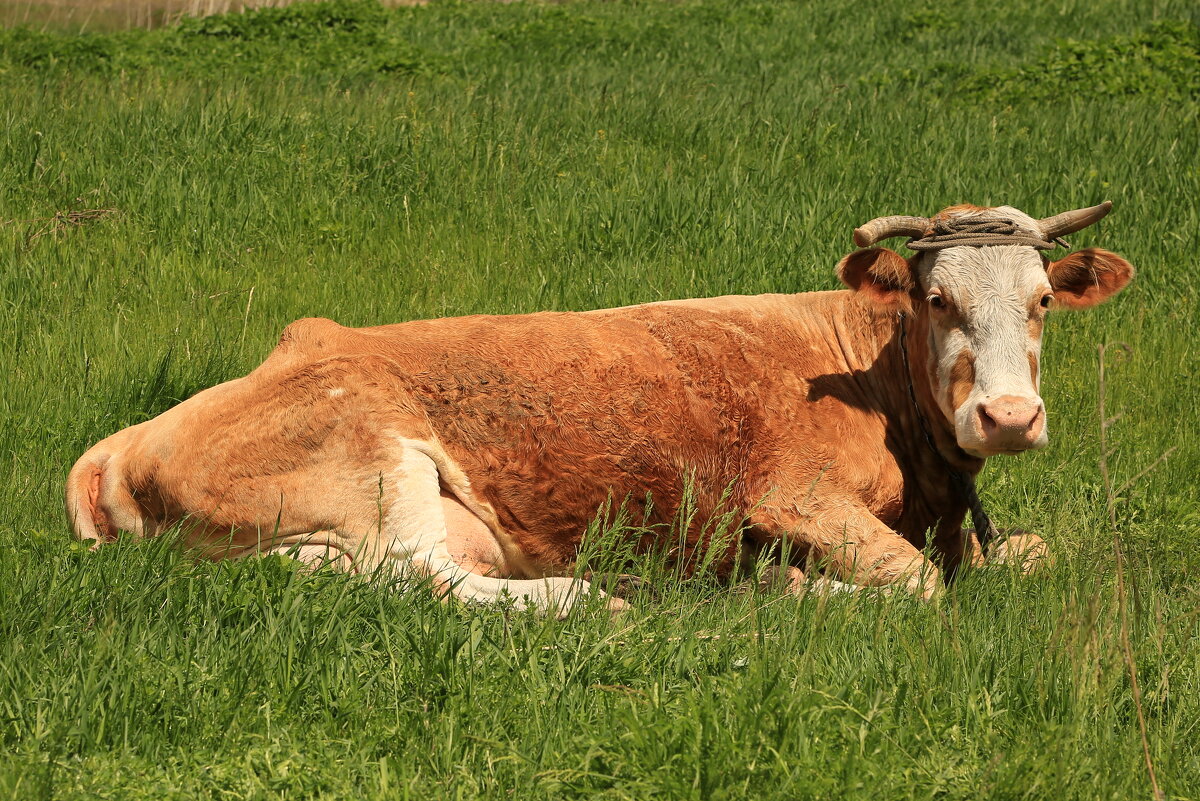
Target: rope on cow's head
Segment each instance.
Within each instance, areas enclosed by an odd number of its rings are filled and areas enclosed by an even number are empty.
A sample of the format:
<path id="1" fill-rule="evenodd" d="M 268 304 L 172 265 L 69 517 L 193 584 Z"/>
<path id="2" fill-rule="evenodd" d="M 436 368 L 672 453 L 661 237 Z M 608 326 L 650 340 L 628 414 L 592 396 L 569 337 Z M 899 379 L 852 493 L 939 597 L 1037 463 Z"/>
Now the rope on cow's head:
<path id="1" fill-rule="evenodd" d="M 978 216 L 962 216 L 944 212 L 933 219 L 906 215 L 891 215 L 873 219 L 854 229 L 853 240 L 858 247 L 867 248 L 882 240 L 901 236 L 910 237 L 910 248 L 915 243 L 926 243 L 925 247 L 913 248 L 919 250 L 932 250 L 959 245 L 978 246 L 1024 244 L 1041 249 L 1051 249 L 1054 242 L 1066 247 L 1061 238 L 1090 226 L 1107 215 L 1113 206 L 1109 200 L 1095 206 L 1072 210 L 1036 221 L 1032 230 L 1015 225 L 1011 220 L 986 213 L 982 219 Z M 981 209 L 985 212 L 994 212 L 999 209 Z"/>
<path id="2" fill-rule="evenodd" d="M 977 218 L 944 218 L 934 220 L 931 231 L 919 238 L 910 239 L 906 245 L 910 249 L 916 251 L 934 251 L 952 247 L 966 246 L 973 247 L 1027 245 L 1039 250 L 1048 250 L 1067 245 L 1062 239 L 1046 240 L 1019 226 L 1010 219 L 1000 218 L 981 219 Z"/>

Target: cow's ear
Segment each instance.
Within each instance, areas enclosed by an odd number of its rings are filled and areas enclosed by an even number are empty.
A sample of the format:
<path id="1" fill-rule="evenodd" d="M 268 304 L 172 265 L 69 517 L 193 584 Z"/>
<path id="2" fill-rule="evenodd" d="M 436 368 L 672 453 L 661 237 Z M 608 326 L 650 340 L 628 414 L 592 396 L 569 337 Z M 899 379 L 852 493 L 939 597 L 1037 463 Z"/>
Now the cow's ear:
<path id="1" fill-rule="evenodd" d="M 1048 277 L 1055 294 L 1056 304 L 1066 308 L 1088 308 L 1106 300 L 1123 289 L 1133 277 L 1134 268 L 1120 256 L 1102 249 L 1088 248 L 1070 254 L 1062 259 L 1049 263 L 1046 268 Z"/>
<path id="2" fill-rule="evenodd" d="M 837 267 L 838 276 L 848 287 L 873 303 L 887 307 L 907 310 L 911 304 L 911 294 L 915 288 L 916 282 L 910 263 L 896 252 L 886 248 L 870 248 L 856 251 L 843 258 Z"/>

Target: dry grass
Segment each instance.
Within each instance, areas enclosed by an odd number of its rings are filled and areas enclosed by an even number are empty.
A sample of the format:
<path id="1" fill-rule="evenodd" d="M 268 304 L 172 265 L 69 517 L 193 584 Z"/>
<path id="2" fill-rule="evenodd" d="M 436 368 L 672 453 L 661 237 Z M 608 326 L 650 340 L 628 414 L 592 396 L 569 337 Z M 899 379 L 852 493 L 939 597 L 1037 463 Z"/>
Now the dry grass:
<path id="1" fill-rule="evenodd" d="M 264 7 L 274 7 L 290 5 L 298 0 L 15 0 L 0 0 L 0 24 L 6 27 L 25 26 L 41 29 L 110 31 L 141 27 L 150 28 L 168 24 L 184 16 L 204 16 Z M 385 6 L 405 6 L 426 4 L 429 0 L 381 0 Z"/>
<path id="2" fill-rule="evenodd" d="M 17 225 L 30 226 L 25 239 L 26 247 L 47 234 L 56 236 L 73 228 L 78 228 L 84 225 L 119 213 L 115 208 L 98 208 L 60 211 L 48 217 L 20 220 L 0 220 L 0 226 Z"/>

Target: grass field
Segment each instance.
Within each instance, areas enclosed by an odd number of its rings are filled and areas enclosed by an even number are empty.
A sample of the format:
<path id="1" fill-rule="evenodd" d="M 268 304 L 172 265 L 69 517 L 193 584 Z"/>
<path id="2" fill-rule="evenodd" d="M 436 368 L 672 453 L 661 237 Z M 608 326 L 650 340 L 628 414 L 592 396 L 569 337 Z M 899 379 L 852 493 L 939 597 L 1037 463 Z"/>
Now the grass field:
<path id="1" fill-rule="evenodd" d="M 0 29 L 0 366 L 0 795 L 16 798 L 616 798 L 1123 799 L 1152 797 L 1123 651 L 1113 543 L 1098 463 L 1097 344 L 1128 342 L 1130 356 L 1109 359 L 1110 463 L 1118 486 L 1176 449 L 1121 496 L 1115 512 L 1127 563 L 1128 618 L 1153 764 L 1170 798 L 1200 799 L 1200 405 L 1196 273 L 1200 234 L 1200 8 L 1185 0 L 896 4 L 819 0 L 809 3 L 440 4 L 391 10 L 352 2 L 189 21 L 177 27 L 102 35 Z M 885 213 L 927 214 L 952 203 L 1013 204 L 1038 217 L 1111 198 L 1114 214 L 1071 240 L 1120 252 L 1140 269 L 1135 283 L 1108 307 L 1052 317 L 1044 358 L 1052 446 L 1033 456 L 992 460 L 980 482 L 995 519 L 1041 532 L 1060 558 L 1050 571 L 1025 581 L 1003 572 L 969 574 L 936 603 L 864 596 L 818 600 L 732 592 L 704 577 L 671 584 L 664 566 L 644 565 L 662 592 L 617 621 L 589 612 L 563 622 L 434 602 L 425 590 L 327 573 L 298 574 L 285 559 L 201 565 L 159 542 L 123 542 L 93 554 L 70 541 L 59 498 L 68 466 L 91 442 L 257 365 L 291 319 L 323 315 L 353 326 L 468 313 L 592 308 L 678 297 L 829 289 L 855 224 Z"/>

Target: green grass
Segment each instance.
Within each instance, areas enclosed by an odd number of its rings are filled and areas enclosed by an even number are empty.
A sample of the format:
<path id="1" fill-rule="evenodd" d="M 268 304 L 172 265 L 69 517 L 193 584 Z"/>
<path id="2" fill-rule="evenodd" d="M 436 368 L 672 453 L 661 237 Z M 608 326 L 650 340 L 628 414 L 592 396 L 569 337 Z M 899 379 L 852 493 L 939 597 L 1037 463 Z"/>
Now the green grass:
<path id="1" fill-rule="evenodd" d="M 824 0 L 812 3 L 578 3 L 569 6 L 458 4 L 381 11 L 354 3 L 200 21 L 157 31 L 83 36 L 0 30 L 0 366 L 0 795 L 71 798 L 1149 798 L 1149 787 L 1118 635 L 1112 544 L 1097 464 L 1096 344 L 1128 342 L 1133 355 L 1109 367 L 1108 408 L 1126 413 L 1111 430 L 1118 483 L 1177 445 L 1170 458 L 1128 492 L 1117 512 L 1132 583 L 1129 610 L 1153 760 L 1171 797 L 1200 799 L 1200 444 L 1195 268 L 1200 245 L 1200 120 L 1194 3 L 1030 2 L 909 5 Z M 1023 581 L 1002 572 L 967 576 L 937 604 L 869 597 L 821 601 L 736 593 L 702 578 L 671 586 L 616 623 L 587 611 L 563 623 L 433 601 L 425 590 L 324 573 L 298 574 L 282 559 L 202 565 L 160 543 L 122 543 L 92 555 L 69 540 L 59 497 L 68 466 L 92 442 L 258 364 L 288 321 L 313 314 L 360 326 L 437 315 L 591 308 L 678 297 L 830 288 L 854 226 L 883 213 L 926 214 L 951 203 L 1011 204 L 1040 216 L 1110 198 L 1114 214 L 1071 242 L 1119 251 L 1140 269 L 1136 283 L 1108 307 L 1055 317 L 1047 330 L 1044 385 L 1053 444 L 1040 454 L 990 463 L 981 482 L 996 521 L 1041 532 L 1061 559 L 1047 574 Z M 57 214 L 87 209 L 116 210 L 76 226 Z"/>

